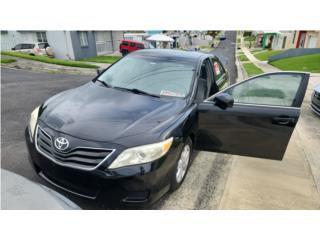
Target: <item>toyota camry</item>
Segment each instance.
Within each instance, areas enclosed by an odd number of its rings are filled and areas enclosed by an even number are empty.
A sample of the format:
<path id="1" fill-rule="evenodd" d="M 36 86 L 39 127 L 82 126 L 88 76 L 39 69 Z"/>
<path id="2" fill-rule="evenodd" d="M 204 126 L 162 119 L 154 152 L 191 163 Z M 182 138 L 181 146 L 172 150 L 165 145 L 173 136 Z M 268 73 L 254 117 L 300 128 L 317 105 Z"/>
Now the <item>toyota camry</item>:
<path id="1" fill-rule="evenodd" d="M 300 110 L 310 74 L 301 72 L 277 72 L 258 75 L 222 89 L 222 85 L 228 82 L 228 73 L 217 57 L 206 53 L 185 51 L 152 49 L 137 51 L 129 54 L 102 72 L 91 81 L 77 88 L 65 91 L 50 98 L 32 112 L 25 133 L 31 163 L 40 176 L 55 186 L 84 198 L 113 200 L 122 204 L 151 204 L 167 192 L 176 190 L 182 183 L 186 176 L 191 163 L 193 150 L 200 150 L 270 159 L 281 160 L 299 117 Z"/>

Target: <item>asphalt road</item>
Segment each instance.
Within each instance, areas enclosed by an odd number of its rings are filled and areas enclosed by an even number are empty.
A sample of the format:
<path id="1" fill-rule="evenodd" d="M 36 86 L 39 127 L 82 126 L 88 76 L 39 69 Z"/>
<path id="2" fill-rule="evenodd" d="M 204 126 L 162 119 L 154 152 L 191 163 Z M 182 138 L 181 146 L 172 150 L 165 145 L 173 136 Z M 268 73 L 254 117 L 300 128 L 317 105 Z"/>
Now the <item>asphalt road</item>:
<path id="1" fill-rule="evenodd" d="M 57 74 L 39 73 L 21 70 L 16 70 L 1 68 L 2 83 L 1 88 L 2 97 L 1 98 L 1 118 L 2 122 L 1 135 L 2 139 L 1 146 L 1 167 L 19 174 L 37 182 L 41 183 L 57 190 L 71 199 L 84 209 L 105 209 L 109 208 L 102 203 L 96 203 L 73 196 L 57 189 L 47 183 L 35 174 L 28 161 L 27 151 L 24 139 L 24 132 L 27 121 L 32 110 L 48 98 L 61 91 L 76 87 L 90 81 L 91 77 L 65 74 Z M 225 155 L 205 152 L 201 152 L 194 155 L 195 159 L 182 186 L 177 191 L 172 194 L 168 194 L 160 201 L 150 208 L 155 209 L 217 209 L 221 198 L 232 161 L 229 157 Z M 221 55 L 224 51 L 229 52 L 227 69 L 233 74 L 234 64 L 231 63 L 232 57 L 232 51 L 227 50 L 225 44 L 232 47 L 231 41 L 225 40 L 215 51 Z M 227 39 L 230 33 L 226 33 Z M 235 79 L 232 75 L 231 79 Z"/>
<path id="2" fill-rule="evenodd" d="M 236 36 L 236 31 L 226 31 L 225 33 L 226 39 L 219 42 L 218 46 L 214 49 L 211 53 L 219 57 L 223 64 L 227 69 L 229 73 L 230 84 L 234 84 L 236 82 L 237 74 L 237 68 L 235 64 Z"/>

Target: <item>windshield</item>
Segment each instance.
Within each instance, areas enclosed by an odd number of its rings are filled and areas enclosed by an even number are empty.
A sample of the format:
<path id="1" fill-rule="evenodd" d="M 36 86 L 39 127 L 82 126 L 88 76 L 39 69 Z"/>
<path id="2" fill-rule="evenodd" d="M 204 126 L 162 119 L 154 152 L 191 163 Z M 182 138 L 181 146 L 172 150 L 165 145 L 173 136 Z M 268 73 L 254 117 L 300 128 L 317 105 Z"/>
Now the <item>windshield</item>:
<path id="1" fill-rule="evenodd" d="M 155 57 L 135 55 L 131 56 L 129 55 L 124 58 L 112 66 L 99 77 L 98 80 L 103 81 L 110 87 L 117 87 L 131 89 L 137 89 L 154 95 L 163 96 L 167 96 L 184 98 L 189 94 L 192 82 L 194 70 L 193 63 L 187 62 L 174 61 L 159 57 Z"/>

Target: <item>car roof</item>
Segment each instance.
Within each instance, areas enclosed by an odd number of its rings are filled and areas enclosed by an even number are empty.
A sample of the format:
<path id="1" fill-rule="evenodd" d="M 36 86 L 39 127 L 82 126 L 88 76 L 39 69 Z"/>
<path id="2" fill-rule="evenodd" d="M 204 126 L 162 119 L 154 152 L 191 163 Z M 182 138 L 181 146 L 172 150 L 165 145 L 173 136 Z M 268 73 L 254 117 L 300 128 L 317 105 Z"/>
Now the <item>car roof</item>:
<path id="1" fill-rule="evenodd" d="M 136 43 L 144 43 L 144 41 L 140 41 L 130 40 L 124 40 L 126 39 L 122 40 L 122 42 Z"/>
<path id="2" fill-rule="evenodd" d="M 184 60 L 197 62 L 200 58 L 201 59 L 209 57 L 214 57 L 214 55 L 196 51 L 189 51 L 170 49 L 145 49 L 141 50 L 130 53 L 130 55 L 137 55 L 144 56 L 157 57 L 166 58 L 174 60 Z"/>

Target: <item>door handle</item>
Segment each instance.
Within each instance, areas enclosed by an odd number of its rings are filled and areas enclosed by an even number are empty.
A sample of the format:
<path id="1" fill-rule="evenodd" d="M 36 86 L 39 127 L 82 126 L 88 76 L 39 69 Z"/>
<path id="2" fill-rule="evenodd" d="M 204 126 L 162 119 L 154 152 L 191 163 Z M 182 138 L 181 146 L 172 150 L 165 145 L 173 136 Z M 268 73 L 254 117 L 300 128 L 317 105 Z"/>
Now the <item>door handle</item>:
<path id="1" fill-rule="evenodd" d="M 278 116 L 280 117 L 275 117 L 274 116 L 273 121 L 275 124 L 284 125 L 291 125 L 295 123 L 295 118 L 294 118 L 287 116 Z"/>

